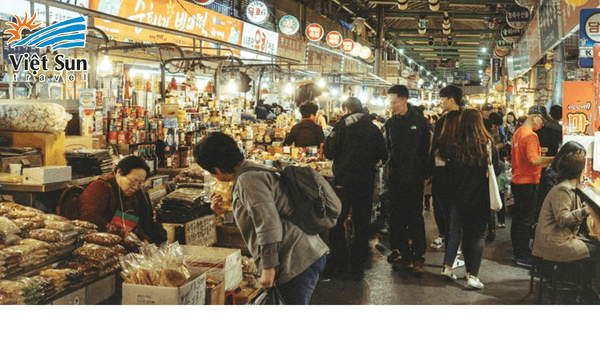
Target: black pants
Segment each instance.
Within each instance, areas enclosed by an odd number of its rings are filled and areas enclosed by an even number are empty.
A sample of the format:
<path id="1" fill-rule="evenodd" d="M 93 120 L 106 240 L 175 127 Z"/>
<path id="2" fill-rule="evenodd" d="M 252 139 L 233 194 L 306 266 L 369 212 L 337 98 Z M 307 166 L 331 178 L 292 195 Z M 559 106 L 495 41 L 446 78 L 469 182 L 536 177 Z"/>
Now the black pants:
<path id="1" fill-rule="evenodd" d="M 503 204 L 502 208 L 501 210 L 497 212 L 498 222 L 498 223 L 503 224 L 505 223 L 506 212 L 506 208 L 505 191 L 501 191 L 500 194 L 501 200 Z"/>
<path id="2" fill-rule="evenodd" d="M 423 255 L 426 253 L 426 244 L 423 211 L 423 183 L 419 182 L 412 186 L 408 187 L 390 187 L 390 192 L 392 215 L 390 234 L 390 241 L 391 249 L 399 249 L 403 261 L 408 262 L 424 261 Z M 408 243 L 412 240 L 412 244 Z"/>
<path id="3" fill-rule="evenodd" d="M 440 237 L 447 239 L 449 231 L 448 223 L 450 219 L 449 214 L 450 208 L 445 200 L 449 200 L 442 198 L 434 191 L 432 195 L 433 200 L 434 216 L 435 221 L 437 226 Z"/>
<path id="4" fill-rule="evenodd" d="M 536 194 L 537 184 L 516 184 L 511 182 L 511 187 L 514 198 L 514 213 L 511 228 L 511 240 L 513 248 L 513 254 L 518 259 L 525 259 L 531 257 L 531 251 L 529 244 L 531 237 L 531 226 L 532 228 L 536 202 Z"/>
<path id="5" fill-rule="evenodd" d="M 328 261 L 332 268 L 339 268 L 346 269 L 349 257 L 344 223 L 348 217 L 350 210 L 352 210 L 352 220 L 354 227 L 354 232 L 355 238 L 350 253 L 350 263 L 353 269 L 362 269 L 364 264 L 368 257 L 369 251 L 368 240 L 369 242 L 368 231 L 369 223 L 371 218 L 373 201 L 373 181 L 364 181 L 337 187 L 336 185 L 336 192 L 342 203 L 342 211 L 335 226 L 329 232 L 329 240 L 331 247 L 331 254 Z"/>

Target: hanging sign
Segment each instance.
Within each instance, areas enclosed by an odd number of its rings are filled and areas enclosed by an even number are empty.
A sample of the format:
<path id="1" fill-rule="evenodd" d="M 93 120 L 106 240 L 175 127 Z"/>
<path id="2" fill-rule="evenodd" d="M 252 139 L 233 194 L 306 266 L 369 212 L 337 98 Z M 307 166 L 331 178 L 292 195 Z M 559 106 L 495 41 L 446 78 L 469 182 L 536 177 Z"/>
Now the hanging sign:
<path id="1" fill-rule="evenodd" d="M 500 59 L 496 59 L 496 58 L 492 60 L 492 67 L 493 65 L 492 71 L 493 75 L 492 78 L 494 83 L 499 82 L 502 74 L 502 60 Z"/>
<path id="2" fill-rule="evenodd" d="M 582 9 L 580 13 L 580 26 L 579 33 L 580 37 L 579 42 L 579 52 L 580 67 L 585 68 L 591 68 L 593 65 L 593 47 L 595 43 L 600 43 L 600 9 Z"/>
<path id="3" fill-rule="evenodd" d="M 262 28 L 248 23 L 244 23 L 244 26 L 241 45 L 248 48 L 273 55 L 277 55 L 278 47 L 278 40 L 279 34 Z M 261 59 L 255 53 L 256 58 Z"/>
<path id="4" fill-rule="evenodd" d="M 246 16 L 248 20 L 255 24 L 262 24 L 267 20 L 269 12 L 267 5 L 261 1 L 253 1 L 247 6 L 246 11 Z"/>
<path id="5" fill-rule="evenodd" d="M 594 86 L 592 82 L 573 82 L 565 81 L 563 84 L 563 114 L 563 129 L 564 135 L 589 135 L 589 131 L 591 123 L 591 119 L 594 111 Z"/>
<path id="6" fill-rule="evenodd" d="M 335 31 L 331 31 L 333 32 L 328 33 L 326 39 L 327 44 L 332 47 L 337 47 L 341 45 L 343 36 L 339 32 Z"/>
<path id="7" fill-rule="evenodd" d="M 324 34 L 324 30 L 322 26 L 318 24 L 314 23 L 309 25 L 308 25 L 306 29 L 306 34 L 309 40 L 314 41 L 319 41 L 323 38 Z"/>
<path id="8" fill-rule="evenodd" d="M 562 37 L 565 37 L 569 35 L 580 27 L 580 12 L 585 8 L 591 9 L 592 8 L 597 8 L 600 4 L 600 0 L 588 0 L 585 4 L 585 6 L 579 5 L 570 4 L 566 1 L 560 1 L 561 10 L 560 12 L 560 16 L 562 19 Z"/>
<path id="9" fill-rule="evenodd" d="M 557 44 L 561 37 L 560 10 L 560 3 L 550 0 L 545 0 L 538 9 L 538 16 L 540 35 L 540 46 L 542 54 L 551 49 Z"/>
<path id="10" fill-rule="evenodd" d="M 520 29 L 516 29 L 509 26 L 510 25 L 506 25 L 502 28 L 501 33 L 501 35 L 504 40 L 512 43 L 517 42 L 522 33 Z"/>
<path id="11" fill-rule="evenodd" d="M 293 59 L 304 63 L 306 55 L 306 42 L 305 42 L 283 34 L 279 34 L 278 50 L 277 55 L 283 57 Z"/>
<path id="12" fill-rule="evenodd" d="M 404 69 L 403 71 L 402 69 L 401 76 L 404 78 L 408 78 L 410 76 L 410 72 L 406 69 Z"/>
<path id="13" fill-rule="evenodd" d="M 342 51 L 343 51 L 347 53 L 351 53 L 354 48 L 354 41 L 350 39 L 346 39 L 342 41 L 341 46 Z"/>
<path id="14" fill-rule="evenodd" d="M 514 45 L 513 44 L 512 42 L 509 42 L 503 39 L 499 39 L 495 41 L 497 42 L 496 43 L 497 47 L 506 47 L 510 48 Z"/>
<path id="15" fill-rule="evenodd" d="M 360 43 L 356 42 L 355 41 L 354 46 L 353 50 L 350 53 L 351 55 L 356 57 L 360 56 L 360 53 L 362 49 L 362 45 Z"/>
<path id="16" fill-rule="evenodd" d="M 516 29 L 524 29 L 527 25 L 530 19 L 531 15 L 529 9 L 518 5 L 514 5 L 507 11 L 506 16 L 506 20 L 509 26 Z"/>
<path id="17" fill-rule="evenodd" d="M 193 2 L 199 5 L 207 6 L 213 3 L 216 0 L 193 0 Z"/>
<path id="18" fill-rule="evenodd" d="M 367 46 L 362 46 L 360 51 L 359 56 L 364 59 L 366 59 L 370 58 L 372 53 L 371 49 Z"/>
<path id="19" fill-rule="evenodd" d="M 280 19 L 279 24 L 279 28 L 281 32 L 282 33 L 288 35 L 292 35 L 298 32 L 300 26 L 299 22 L 297 18 L 291 15 L 285 15 Z"/>
<path id="20" fill-rule="evenodd" d="M 532 7 L 539 1 L 537 0 L 515 0 L 515 1 L 519 6 L 526 7 Z"/>

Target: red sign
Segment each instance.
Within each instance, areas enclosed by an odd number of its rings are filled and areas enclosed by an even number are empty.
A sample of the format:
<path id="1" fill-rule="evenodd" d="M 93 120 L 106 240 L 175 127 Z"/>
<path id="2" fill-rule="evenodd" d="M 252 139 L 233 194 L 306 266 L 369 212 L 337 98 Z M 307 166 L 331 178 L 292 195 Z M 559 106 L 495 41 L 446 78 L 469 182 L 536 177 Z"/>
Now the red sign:
<path id="1" fill-rule="evenodd" d="M 341 48 L 344 52 L 349 53 L 354 49 L 354 44 L 353 40 L 349 39 L 344 39 L 341 44 Z"/>
<path id="2" fill-rule="evenodd" d="M 339 32 L 335 31 L 331 31 L 333 32 L 328 33 L 326 39 L 328 45 L 332 47 L 337 47 L 341 45 L 343 36 Z"/>
<path id="3" fill-rule="evenodd" d="M 590 127 L 594 109 L 594 87 L 592 82 L 575 82 L 565 81 L 563 84 L 563 133 L 567 135 L 590 135 Z"/>
<path id="4" fill-rule="evenodd" d="M 322 26 L 318 24 L 314 23 L 307 26 L 306 30 L 306 34 L 309 40 L 314 41 L 319 41 L 323 38 L 324 34 L 324 30 Z"/>
<path id="5" fill-rule="evenodd" d="M 490 75 L 492 71 L 491 67 L 487 67 L 485 71 L 486 74 L 489 75 Z"/>

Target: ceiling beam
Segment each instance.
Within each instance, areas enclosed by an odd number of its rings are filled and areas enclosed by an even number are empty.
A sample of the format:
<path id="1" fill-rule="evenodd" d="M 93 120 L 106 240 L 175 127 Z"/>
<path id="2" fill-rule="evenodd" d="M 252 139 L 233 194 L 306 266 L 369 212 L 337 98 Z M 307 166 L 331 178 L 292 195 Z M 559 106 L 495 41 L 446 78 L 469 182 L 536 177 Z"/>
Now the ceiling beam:
<path id="1" fill-rule="evenodd" d="M 448 46 L 442 46 L 436 45 L 432 46 L 426 45 L 399 45 L 395 47 L 401 48 L 407 51 L 416 51 L 416 49 L 419 49 L 419 52 L 435 52 L 438 50 L 449 50 L 453 51 L 458 50 L 464 50 L 465 52 L 476 51 L 481 51 L 481 47 L 467 46 L 457 46 L 455 45 L 450 47 Z"/>
<path id="2" fill-rule="evenodd" d="M 428 36 L 411 37 L 405 36 L 399 36 L 397 37 L 393 36 L 389 36 L 385 39 L 388 41 L 419 41 L 428 42 Z M 459 42 L 479 42 L 483 43 L 496 41 L 492 39 L 468 38 L 454 37 L 452 39 L 454 43 Z M 444 37 L 433 35 L 434 39 L 446 38 L 444 35 Z"/>
<path id="3" fill-rule="evenodd" d="M 452 30 L 452 34 L 469 34 L 473 35 L 490 34 L 500 34 L 501 30 L 499 29 L 473 29 L 471 30 Z M 394 33 L 415 34 L 419 34 L 417 29 L 388 29 L 385 33 Z M 438 33 L 442 34 L 443 29 L 430 29 L 428 28 L 425 34 Z"/>
<path id="4" fill-rule="evenodd" d="M 399 12 L 395 12 L 385 11 L 385 19 L 390 19 L 408 17 L 416 18 L 421 16 L 430 17 L 443 17 L 445 11 L 441 11 L 434 12 L 429 11 Z M 493 13 L 460 13 L 450 12 L 450 19 L 476 19 L 483 20 L 495 18 L 504 18 L 507 14 L 499 12 Z M 378 13 L 375 11 L 368 11 L 369 15 L 374 16 Z"/>
<path id="5" fill-rule="evenodd" d="M 514 0 L 452 0 L 450 5 L 470 4 L 479 5 L 502 4 L 515 4 Z M 368 1 L 369 4 L 377 4 L 396 5 L 398 1 L 394 0 L 376 0 L 374 1 Z M 410 0 L 415 3 L 419 2 L 423 3 L 424 2 L 428 2 L 428 0 Z"/>

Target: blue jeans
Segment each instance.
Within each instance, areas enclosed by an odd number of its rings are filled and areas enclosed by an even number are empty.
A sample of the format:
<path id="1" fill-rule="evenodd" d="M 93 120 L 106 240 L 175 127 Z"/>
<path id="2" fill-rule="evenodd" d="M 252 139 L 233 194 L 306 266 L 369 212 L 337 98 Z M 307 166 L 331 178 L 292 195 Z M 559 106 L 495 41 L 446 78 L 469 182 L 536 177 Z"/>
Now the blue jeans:
<path id="1" fill-rule="evenodd" d="M 318 281 L 320 275 L 326 267 L 326 256 L 324 255 L 303 272 L 286 283 L 281 285 L 276 285 L 284 301 L 288 305 L 308 305 L 313 292 Z"/>
<path id="2" fill-rule="evenodd" d="M 487 211 L 462 211 L 453 205 L 450 210 L 450 227 L 448 239 L 446 241 L 446 250 L 444 260 L 444 264 L 452 266 L 457 254 L 458 248 L 462 240 L 463 255 L 465 259 L 466 271 L 472 275 L 477 276 L 481 264 L 485 240 L 485 230 L 487 222 Z"/>

